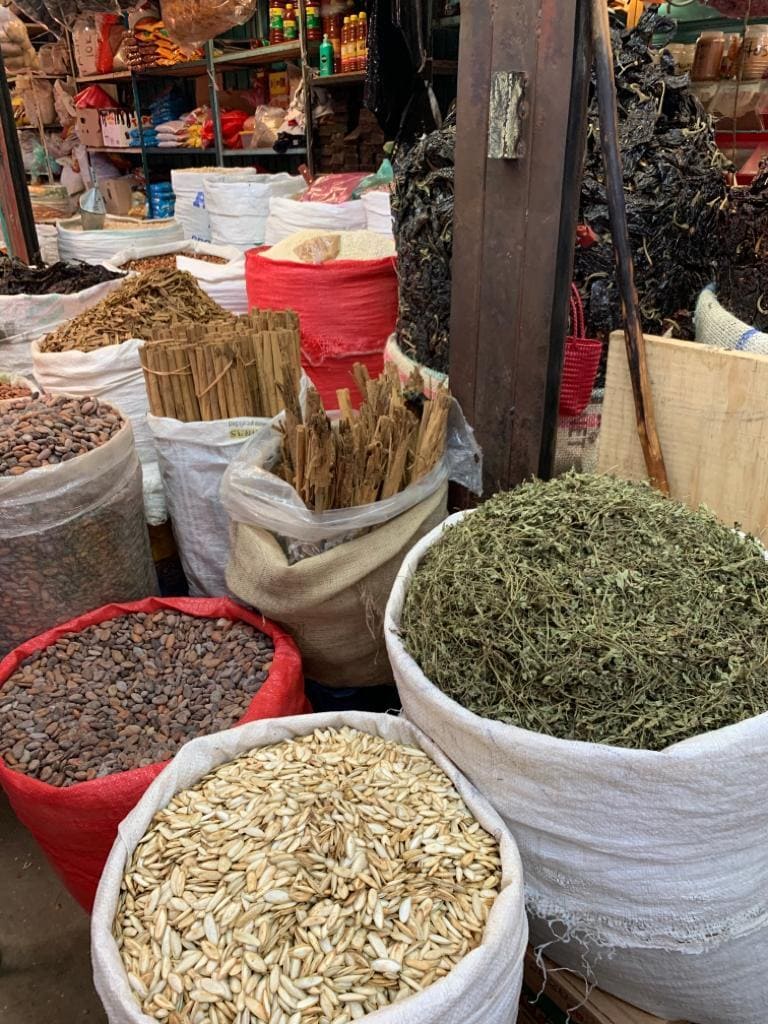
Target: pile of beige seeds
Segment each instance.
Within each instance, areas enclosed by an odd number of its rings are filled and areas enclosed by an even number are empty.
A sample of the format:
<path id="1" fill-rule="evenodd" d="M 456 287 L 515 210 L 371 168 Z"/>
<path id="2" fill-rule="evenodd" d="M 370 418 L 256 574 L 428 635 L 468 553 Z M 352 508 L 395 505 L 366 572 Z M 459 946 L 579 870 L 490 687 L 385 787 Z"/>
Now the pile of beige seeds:
<path id="1" fill-rule="evenodd" d="M 207 774 L 195 787 L 178 793 L 155 818 L 126 866 L 113 931 L 136 999 L 148 1017 L 175 1024 L 346 1024 L 429 987 L 481 943 L 489 912 L 501 888 L 499 844 L 474 819 L 448 777 L 422 751 L 345 727 L 317 730 L 306 736 L 255 749 Z"/>

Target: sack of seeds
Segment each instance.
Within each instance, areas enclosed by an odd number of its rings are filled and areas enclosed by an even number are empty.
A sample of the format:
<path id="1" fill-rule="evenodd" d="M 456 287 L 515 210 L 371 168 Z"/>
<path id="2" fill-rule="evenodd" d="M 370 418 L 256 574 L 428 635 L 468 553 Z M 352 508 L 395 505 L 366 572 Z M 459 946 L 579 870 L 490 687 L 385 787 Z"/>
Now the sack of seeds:
<path id="1" fill-rule="evenodd" d="M 514 841 L 496 813 L 427 737 L 406 721 L 390 716 L 349 712 L 313 715 L 254 724 L 187 743 L 121 825 L 99 886 L 92 919 L 93 978 L 111 1024 L 136 1024 L 156 1020 L 267 1020 L 309 1024 L 323 1018 L 341 1024 L 370 1019 L 380 1024 L 509 1024 L 516 1019 L 527 935 L 520 861 Z M 230 963 L 226 973 L 217 968 L 219 955 Z M 205 900 L 205 916 L 191 909 Z M 171 895 L 159 904 L 152 891 Z"/>
<path id="2" fill-rule="evenodd" d="M 71 893 L 86 910 L 90 910 L 103 866 L 120 823 L 186 739 L 245 722 L 309 712 L 304 692 L 300 657 L 292 641 L 276 625 L 228 600 L 148 599 L 126 604 L 110 604 L 72 620 L 26 642 L 0 662 L 0 781 L 19 820 L 30 830 Z M 124 574 L 128 562 L 117 563 Z"/>
<path id="3" fill-rule="evenodd" d="M 10 403 L 20 399 L 38 397 L 40 392 L 37 386 L 32 380 L 17 374 L 0 371 L 0 412 Z"/>
<path id="4" fill-rule="evenodd" d="M 663 1018 L 713 1024 L 763 1024 L 768 1003 L 768 979 L 755 965 L 768 962 L 768 849 L 768 685 L 765 672 L 768 629 L 768 565 L 761 545 L 721 524 L 706 509 L 692 510 L 636 483 L 570 474 L 547 483 L 536 482 L 493 497 L 478 510 L 451 517 L 410 551 L 395 583 L 386 613 L 386 641 L 405 714 L 444 749 L 499 812 L 521 848 L 533 945 L 545 944 L 547 957 L 634 1005 Z"/>
<path id="5" fill-rule="evenodd" d="M 480 492 L 479 450 L 456 402 L 452 403 L 445 456 L 427 475 L 389 498 L 354 507 L 317 512 L 309 509 L 292 485 L 273 472 L 280 453 L 280 437 L 272 423 L 258 432 L 231 463 L 222 482 L 222 500 L 230 519 L 230 557 L 226 575 L 229 591 L 285 626 L 298 642 L 308 678 L 335 687 L 390 684 L 392 677 L 382 634 L 383 612 L 394 578 L 406 552 L 446 516 L 447 480 L 452 479 Z"/>
<path id="6" fill-rule="evenodd" d="M 719 301 L 713 287 L 708 287 L 701 292 L 696 305 L 695 316 L 696 342 L 721 349 L 758 353 L 764 355 L 768 354 L 768 334 L 762 332 L 739 319 L 727 310 Z"/>
<path id="7" fill-rule="evenodd" d="M 133 600 L 154 593 L 157 585 L 143 513 L 141 471 L 134 444 L 131 426 L 116 409 L 95 399 L 47 396 L 10 402 L 0 416 L 0 657 L 29 637 L 100 604 L 118 600 Z"/>
<path id="8" fill-rule="evenodd" d="M 71 294 L 0 294 L 0 362 L 5 370 L 28 376 L 33 374 L 33 363 L 30 346 L 35 339 L 53 330 L 58 326 L 96 304 L 122 283 L 123 277 L 105 281 Z"/>
<path id="9" fill-rule="evenodd" d="M 144 474 L 144 497 L 146 520 L 151 525 L 159 525 L 167 520 L 164 494 L 152 436 L 147 425 L 148 402 L 139 352 L 142 341 L 134 338 L 118 344 L 82 351 L 74 349 L 58 352 L 41 350 L 41 344 L 44 339 L 36 339 L 31 346 L 34 376 L 47 393 L 97 397 L 117 405 L 131 421 L 137 450 Z"/>

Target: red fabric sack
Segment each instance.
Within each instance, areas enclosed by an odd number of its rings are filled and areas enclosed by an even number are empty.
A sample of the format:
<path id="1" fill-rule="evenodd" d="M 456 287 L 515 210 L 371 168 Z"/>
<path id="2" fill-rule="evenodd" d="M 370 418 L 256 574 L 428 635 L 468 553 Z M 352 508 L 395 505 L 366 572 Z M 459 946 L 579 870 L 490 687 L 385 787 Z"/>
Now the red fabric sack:
<path id="1" fill-rule="evenodd" d="M 328 360 L 317 366 L 303 361 L 303 369 L 312 382 L 319 394 L 327 411 L 338 409 L 337 390 L 349 388 L 353 408 L 358 409 L 362 403 L 362 397 L 358 391 L 353 378 L 353 368 L 355 363 L 359 362 L 363 364 L 372 378 L 377 378 L 382 373 L 384 366 L 384 355 L 382 351 L 373 354 Z"/>
<path id="2" fill-rule="evenodd" d="M 559 404 L 559 415 L 564 416 L 579 416 L 589 404 L 599 367 L 602 351 L 602 342 L 585 337 L 585 320 L 581 298 L 576 286 L 572 284 L 570 303 L 570 325 L 571 333 L 566 340 Z"/>
<path id="3" fill-rule="evenodd" d="M 246 253 L 246 284 L 250 308 L 279 310 L 292 309 L 298 313 L 301 326 L 302 358 L 312 368 L 331 360 L 383 353 L 388 337 L 395 329 L 398 307 L 397 275 L 394 257 L 371 260 L 335 260 L 316 265 L 266 259 L 257 249 Z"/>
<path id="4" fill-rule="evenodd" d="M 31 832 L 69 891 L 85 910 L 90 913 L 103 866 L 117 835 L 117 828 L 167 762 L 152 765 L 61 788 L 53 786 L 10 769 L 0 757 L 0 782 L 18 818 Z M 290 637 L 275 624 L 225 598 L 205 599 L 183 598 L 171 599 L 150 598 L 137 602 L 107 605 L 71 620 L 22 644 L 0 661 L 0 688 L 27 656 L 50 645 L 64 635 L 133 612 L 177 611 L 203 618 L 227 618 L 248 623 L 272 638 L 274 645 L 273 661 L 268 677 L 238 723 L 307 713 L 312 711 L 304 693 L 300 653 Z"/>

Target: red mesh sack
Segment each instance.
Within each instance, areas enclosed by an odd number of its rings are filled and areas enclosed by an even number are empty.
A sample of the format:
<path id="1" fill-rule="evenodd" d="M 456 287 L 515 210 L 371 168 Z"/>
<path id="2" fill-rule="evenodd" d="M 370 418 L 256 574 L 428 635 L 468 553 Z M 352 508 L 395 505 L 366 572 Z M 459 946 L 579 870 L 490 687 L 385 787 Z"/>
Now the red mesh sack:
<path id="1" fill-rule="evenodd" d="M 257 249 L 246 253 L 246 283 L 250 309 L 293 309 L 299 314 L 301 328 L 302 363 L 321 394 L 328 408 L 336 408 L 335 386 L 349 387 L 352 365 L 360 360 L 378 374 L 383 367 L 383 352 L 389 335 L 394 331 L 398 307 L 397 277 L 394 257 L 372 260 L 335 260 L 316 265 L 266 259 Z"/>
<path id="2" fill-rule="evenodd" d="M 160 763 L 61 788 L 53 786 L 10 769 L 0 757 L 0 782 L 18 818 L 31 832 L 69 891 L 85 910 L 90 912 L 103 866 L 116 837 L 118 825 L 133 807 L 167 762 Z M 312 710 L 305 697 L 300 655 L 293 641 L 278 626 L 227 599 L 162 599 L 150 598 L 138 602 L 108 605 L 83 615 L 25 642 L 0 661 L 0 688 L 26 657 L 50 645 L 64 635 L 131 612 L 154 612 L 166 609 L 205 618 L 227 618 L 248 623 L 272 638 L 274 645 L 273 661 L 269 674 L 238 724 L 264 719 L 308 713 Z"/>
<path id="3" fill-rule="evenodd" d="M 585 322 L 581 298 L 575 285 L 572 285 L 570 303 L 570 328 L 572 332 L 566 339 L 565 351 L 559 403 L 559 415 L 564 416 L 576 416 L 581 414 L 589 403 L 593 391 L 602 353 L 602 342 L 585 337 Z"/>

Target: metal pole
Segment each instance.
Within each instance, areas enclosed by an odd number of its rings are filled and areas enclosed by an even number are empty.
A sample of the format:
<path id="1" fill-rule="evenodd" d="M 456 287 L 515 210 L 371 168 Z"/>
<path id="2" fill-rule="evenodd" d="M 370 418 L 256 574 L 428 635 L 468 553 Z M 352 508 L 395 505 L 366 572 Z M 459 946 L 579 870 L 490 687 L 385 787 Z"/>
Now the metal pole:
<path id="1" fill-rule="evenodd" d="M 213 40 L 208 40 L 205 45 L 206 66 L 209 88 L 209 93 L 214 131 L 214 141 L 217 166 L 224 166 L 224 151 L 218 93 L 218 85 L 214 60 Z"/>
<path id="2" fill-rule="evenodd" d="M 304 95 L 304 106 L 306 129 L 305 133 L 307 154 L 306 162 L 310 172 L 313 176 L 315 163 L 314 158 L 312 115 L 312 75 L 309 60 L 309 52 L 306 34 L 306 5 L 305 0 L 298 0 L 298 9 L 300 56 Z"/>
<path id="3" fill-rule="evenodd" d="M 145 183 L 147 202 L 147 214 L 149 219 L 153 218 L 152 204 L 150 198 L 149 186 L 150 182 L 150 170 L 148 157 L 144 140 L 141 97 L 139 85 L 139 78 L 135 72 L 131 72 L 131 80 L 134 103 L 138 121 L 140 148 L 142 167 Z"/>
<path id="4" fill-rule="evenodd" d="M 40 260 L 39 246 L 20 145 L 14 119 L 10 92 L 4 62 L 0 53 L 0 125 L 2 129 L 0 136 L 0 202 L 8 235 L 7 242 L 12 255 L 30 264 Z"/>

